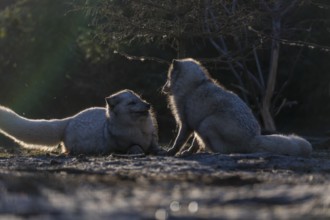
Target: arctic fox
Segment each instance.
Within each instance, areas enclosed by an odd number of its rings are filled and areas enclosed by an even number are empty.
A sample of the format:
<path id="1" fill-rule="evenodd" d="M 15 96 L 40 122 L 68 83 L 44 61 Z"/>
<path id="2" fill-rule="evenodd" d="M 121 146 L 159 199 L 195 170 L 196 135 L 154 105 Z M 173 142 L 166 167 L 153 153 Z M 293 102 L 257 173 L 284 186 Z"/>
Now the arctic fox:
<path id="1" fill-rule="evenodd" d="M 158 145 L 158 135 L 156 119 L 150 109 L 150 104 L 143 100 L 131 90 L 123 90 L 106 98 L 106 108 L 99 107 L 89 108 L 80 112 L 74 116 L 62 119 L 42 120 L 31 120 L 18 115 L 10 109 L 0 106 L 0 132 L 9 137 L 23 146 L 30 147 L 43 150 L 52 146 L 57 146 L 62 143 L 62 152 L 75 155 L 80 154 L 97 154 L 120 153 L 145 153 L 156 154 L 161 150 Z"/>
<path id="2" fill-rule="evenodd" d="M 175 155 L 186 143 L 193 134 L 194 134 L 200 144 L 214 152 L 225 153 L 238 153 L 269 152 L 288 155 L 307 156 L 312 152 L 312 146 L 308 141 L 296 135 L 261 135 L 260 126 L 249 108 L 237 95 L 232 92 L 227 90 L 210 77 L 206 69 L 201 66 L 198 62 L 192 59 L 183 59 L 181 60 L 173 60 L 168 72 L 168 79 L 162 90 L 168 95 L 169 103 L 173 114 L 179 126 L 179 130 L 173 146 L 168 151 L 168 155 Z M 190 153 L 196 150 L 193 144 L 185 153 Z"/>

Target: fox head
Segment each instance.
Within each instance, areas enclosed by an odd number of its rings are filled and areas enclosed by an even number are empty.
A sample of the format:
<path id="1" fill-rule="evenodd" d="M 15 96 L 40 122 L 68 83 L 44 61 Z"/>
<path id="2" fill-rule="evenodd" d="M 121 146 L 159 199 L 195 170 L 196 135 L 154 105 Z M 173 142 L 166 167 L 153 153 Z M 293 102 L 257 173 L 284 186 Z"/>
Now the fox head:
<path id="1" fill-rule="evenodd" d="M 148 116 L 150 112 L 148 111 L 151 109 L 151 105 L 145 101 L 141 99 L 142 98 L 133 92 L 134 91 L 128 90 L 123 90 L 110 96 L 106 98 L 107 108 L 108 114 L 112 113 L 118 117 L 123 117 L 129 119 L 127 120 L 131 120 L 138 117 L 143 117 Z"/>
<path id="2" fill-rule="evenodd" d="M 193 59 L 189 58 L 185 59 L 178 60 L 174 59 L 171 64 L 168 73 L 166 82 L 162 89 L 162 92 L 169 95 L 174 91 L 178 89 L 178 90 L 182 90 L 185 86 L 193 88 L 195 84 L 196 85 L 208 79 L 209 78 L 209 74 L 208 73 L 202 65 L 197 61 Z"/>

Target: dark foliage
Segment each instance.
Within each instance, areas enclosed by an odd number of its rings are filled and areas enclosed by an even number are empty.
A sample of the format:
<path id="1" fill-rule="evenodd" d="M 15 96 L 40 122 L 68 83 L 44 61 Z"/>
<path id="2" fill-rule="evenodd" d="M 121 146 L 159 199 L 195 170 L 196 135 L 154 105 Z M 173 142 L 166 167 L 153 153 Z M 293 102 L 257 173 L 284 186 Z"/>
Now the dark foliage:
<path id="1" fill-rule="evenodd" d="M 136 91 L 153 104 L 158 117 L 162 141 L 168 142 L 175 124 L 167 108 L 166 98 L 159 91 L 165 80 L 169 61 L 174 58 L 187 56 L 198 58 L 206 65 L 212 75 L 227 87 L 237 92 L 244 98 L 244 93 L 228 65 L 228 57 L 221 56 L 210 40 L 210 38 L 219 40 L 218 36 L 224 36 L 234 52 L 234 36 L 243 24 L 252 24 L 256 32 L 250 31 L 247 38 L 242 38 L 258 44 L 258 51 L 262 67 L 267 71 L 269 59 L 269 44 L 270 20 L 252 16 L 264 16 L 258 1 L 242 1 L 245 7 L 236 14 L 240 19 L 219 13 L 217 19 L 227 19 L 220 31 L 207 35 L 201 28 L 202 17 L 201 10 L 207 1 L 109 1 L 35 0 L 17 0 L 0 2 L 0 103 L 13 109 L 19 113 L 34 118 L 48 118 L 69 116 L 86 107 L 104 105 L 104 97 L 121 89 L 128 88 Z M 326 46 L 330 44 L 329 39 L 329 7 L 326 2 L 302 1 L 295 11 L 285 18 L 283 39 L 289 41 L 281 41 L 281 47 L 277 86 L 273 102 L 277 109 L 284 100 L 289 100 L 292 105 L 288 105 L 279 114 L 273 113 L 280 124 L 280 129 L 300 124 L 294 129 L 300 129 L 317 123 L 325 130 L 330 122 L 330 96 L 329 53 Z M 232 53 L 232 58 L 243 62 L 251 71 L 256 71 L 255 62 L 251 57 L 251 44 L 247 43 L 240 53 Z M 248 102 L 258 116 L 258 101 L 262 97 L 252 91 L 256 87 L 252 84 L 246 87 L 252 90 L 246 94 Z M 221 7 L 221 1 L 210 1 L 217 7 Z M 137 9 L 145 13 L 136 13 Z"/>

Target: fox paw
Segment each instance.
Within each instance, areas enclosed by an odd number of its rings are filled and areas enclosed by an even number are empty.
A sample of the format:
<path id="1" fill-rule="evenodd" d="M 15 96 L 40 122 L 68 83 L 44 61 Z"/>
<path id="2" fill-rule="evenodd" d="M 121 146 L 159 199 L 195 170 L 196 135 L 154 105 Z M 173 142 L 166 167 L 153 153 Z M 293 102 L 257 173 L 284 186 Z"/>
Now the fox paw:
<path id="1" fill-rule="evenodd" d="M 138 145 L 134 145 L 132 146 L 128 149 L 127 154 L 132 154 L 130 155 L 139 154 L 144 154 L 144 152 L 142 148 Z"/>
<path id="2" fill-rule="evenodd" d="M 185 157 L 189 156 L 193 154 L 193 152 L 188 150 L 183 150 L 185 151 L 180 152 L 179 156 L 181 157 Z"/>
<path id="3" fill-rule="evenodd" d="M 169 156 L 175 156 L 175 155 L 177 152 L 177 150 L 173 148 L 171 148 L 167 151 L 166 155 Z"/>
<path id="4" fill-rule="evenodd" d="M 156 152 L 154 152 L 154 155 L 159 156 L 166 156 L 167 155 L 167 151 L 161 148 L 159 148 L 159 150 L 158 148 Z"/>

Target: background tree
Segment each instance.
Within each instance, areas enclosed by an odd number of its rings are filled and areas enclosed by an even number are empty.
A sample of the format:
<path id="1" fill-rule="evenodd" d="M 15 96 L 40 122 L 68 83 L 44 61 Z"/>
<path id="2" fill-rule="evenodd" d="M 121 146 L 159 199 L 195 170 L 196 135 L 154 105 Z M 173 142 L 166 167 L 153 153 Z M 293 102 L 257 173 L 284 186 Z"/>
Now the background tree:
<path id="1" fill-rule="evenodd" d="M 257 112 L 259 112 L 266 130 L 277 130 L 273 118 L 275 111 L 279 112 L 284 105 L 290 104 L 284 98 L 279 106 L 272 101 L 277 99 L 274 95 L 277 78 L 280 52 L 280 45 L 281 33 L 286 31 L 282 27 L 285 17 L 293 8 L 298 6 L 298 1 L 268 1 L 263 0 L 252 3 L 257 10 L 251 10 L 252 7 L 243 6 L 238 4 L 238 1 L 219 1 L 223 11 L 229 17 L 241 18 L 237 12 L 238 8 L 248 9 L 253 12 L 251 22 L 246 22 L 246 19 L 241 19 L 243 24 L 239 30 L 231 36 L 221 34 L 220 36 L 213 37 L 209 37 L 210 41 L 219 54 L 227 58 L 230 70 L 236 79 L 244 100 L 252 105 L 257 106 Z M 206 30 L 210 35 L 214 32 L 219 32 L 219 24 L 223 18 L 218 19 L 219 7 L 216 12 L 211 1 L 205 1 L 206 7 L 205 12 L 206 20 L 205 24 Z M 261 52 L 268 57 L 269 62 L 265 61 L 261 62 L 260 57 Z M 270 35 L 262 34 L 263 37 L 267 36 L 268 39 L 260 38 L 260 34 L 270 29 Z M 233 60 L 231 54 L 240 54 L 243 58 Z M 256 30 L 259 35 L 255 36 L 251 31 Z M 229 45 L 229 39 L 233 39 L 233 44 Z M 262 66 L 269 66 L 268 70 Z M 254 61 L 254 64 L 249 61 Z"/>
<path id="2" fill-rule="evenodd" d="M 101 54 L 108 54 L 114 51 L 130 58 L 152 59 L 160 61 L 178 57 L 195 57 L 205 63 L 213 62 L 221 64 L 232 76 L 235 81 L 234 89 L 239 92 L 244 101 L 248 103 L 263 123 L 265 130 L 276 130 L 274 118 L 284 107 L 294 105 L 297 101 L 289 101 L 283 94 L 294 72 L 295 65 L 300 57 L 302 50 L 298 50 L 294 56 L 280 56 L 281 43 L 286 42 L 285 47 L 299 35 L 303 35 L 302 44 L 307 45 L 310 29 L 317 24 L 314 19 L 293 20 L 297 12 L 306 10 L 310 6 L 316 3 L 311 1 L 259 0 L 250 1 L 206 0 L 178 1 L 167 0 L 161 1 L 141 0 L 109 1 L 111 0 L 86 2 L 79 4 L 79 9 L 83 8 L 92 19 L 94 40 L 106 50 Z M 294 64 L 286 76 L 279 79 L 279 62 L 287 59 Z M 151 45 L 157 45 L 157 48 L 162 48 L 165 53 L 154 52 L 147 49 Z"/>

